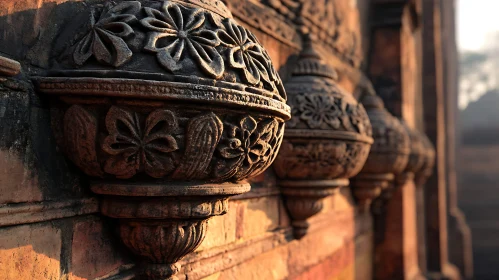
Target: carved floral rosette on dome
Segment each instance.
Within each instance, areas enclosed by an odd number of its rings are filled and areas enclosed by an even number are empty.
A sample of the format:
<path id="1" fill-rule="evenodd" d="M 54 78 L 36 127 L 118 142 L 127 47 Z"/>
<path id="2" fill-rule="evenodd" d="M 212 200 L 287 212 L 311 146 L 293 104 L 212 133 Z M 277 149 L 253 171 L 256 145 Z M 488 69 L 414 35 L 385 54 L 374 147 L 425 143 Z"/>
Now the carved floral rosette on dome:
<path id="1" fill-rule="evenodd" d="M 352 185 L 354 194 L 362 211 L 368 210 L 372 201 L 382 193 L 380 192 L 390 188 L 396 175 L 404 171 L 408 163 L 410 151 L 410 144 L 409 135 L 398 119 L 391 115 L 385 108 L 383 102 L 380 97 L 372 94 L 364 94 L 360 100 L 366 110 L 372 125 L 374 142 L 372 146 L 366 162 L 359 174 L 354 179 Z"/>
<path id="2" fill-rule="evenodd" d="M 121 238 L 131 251 L 146 260 L 141 273 L 151 279 L 172 277 L 179 269 L 174 263 L 196 248 L 204 238 L 207 218 L 226 213 L 228 196 L 248 192 L 249 186 L 244 180 L 260 174 L 273 163 L 280 147 L 284 131 L 284 121 L 291 117 L 282 83 L 265 49 L 251 32 L 237 23 L 222 2 L 217 0 L 166 0 L 162 1 L 109 1 L 89 7 L 86 11 L 74 17 L 72 23 L 58 36 L 52 69 L 45 76 L 35 78 L 38 92 L 52 96 L 53 129 L 60 146 L 75 165 L 91 178 L 91 190 L 104 196 L 101 209 L 104 215 L 121 219 Z"/>
<path id="3" fill-rule="evenodd" d="M 357 174 L 361 169 L 367 157 L 372 141 L 371 125 L 365 110 L 362 105 L 357 103 L 354 97 L 338 86 L 336 82 L 337 76 L 335 70 L 325 63 L 314 49 L 308 38 L 292 73 L 292 76 L 285 86 L 289 96 L 289 103 L 292 108 L 292 119 L 286 123 L 287 127 L 281 150 L 274 164 L 274 169 L 279 179 L 279 183 L 286 200 L 286 205 L 293 220 L 292 223 L 295 229 L 295 237 L 300 238 L 305 234 L 308 227 L 306 219 L 320 211 L 322 207 L 322 198 L 332 194 L 335 188 L 349 185 L 348 179 Z"/>

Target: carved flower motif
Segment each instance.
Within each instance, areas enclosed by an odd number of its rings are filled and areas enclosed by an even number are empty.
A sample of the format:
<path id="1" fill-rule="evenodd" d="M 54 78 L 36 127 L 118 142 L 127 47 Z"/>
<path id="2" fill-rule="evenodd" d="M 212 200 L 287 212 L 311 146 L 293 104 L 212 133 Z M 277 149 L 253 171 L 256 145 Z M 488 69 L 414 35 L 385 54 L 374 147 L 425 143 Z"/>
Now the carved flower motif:
<path id="1" fill-rule="evenodd" d="M 227 131 L 227 140 L 220 144 L 218 149 L 222 157 L 230 161 L 229 166 L 221 166 L 225 171 L 223 177 L 230 177 L 235 176 L 236 179 L 243 179 L 257 172 L 268 163 L 277 144 L 274 140 L 277 138 L 278 122 L 273 119 L 263 121 L 259 124 L 250 116 L 245 116 L 237 125 L 229 124 Z"/>
<path id="2" fill-rule="evenodd" d="M 319 128 L 326 124 L 335 129 L 339 128 L 341 124 L 340 118 L 343 114 L 341 99 L 332 96 L 321 94 L 305 94 L 297 97 L 298 105 L 301 112 L 300 118 L 306 122 L 310 128 Z"/>
<path id="3" fill-rule="evenodd" d="M 93 55 L 98 62 L 118 67 L 128 61 L 132 57 L 132 52 L 123 39 L 130 36 L 135 33 L 129 24 L 137 20 L 135 14 L 139 12 L 141 5 L 139 1 L 124 1 L 112 7 L 106 7 L 97 18 L 94 10 L 92 10 L 90 20 L 91 29 L 76 45 L 73 55 L 74 62 L 78 65 L 82 65 Z"/>
<path id="4" fill-rule="evenodd" d="M 243 70 L 244 76 L 247 82 L 253 85 L 259 84 L 262 80 L 273 86 L 271 79 L 276 80 L 276 72 L 269 72 L 269 68 L 272 68 L 270 61 L 256 40 L 254 35 L 243 27 L 239 25 L 233 20 L 229 19 L 225 25 L 227 30 L 219 30 L 218 35 L 223 45 L 229 47 L 229 52 L 228 57 L 230 66 L 234 68 Z"/>
<path id="5" fill-rule="evenodd" d="M 157 57 L 162 66 L 171 71 L 180 70 L 183 66 L 186 51 L 190 54 L 191 58 L 208 74 L 216 78 L 220 78 L 224 71 L 224 65 L 222 57 L 215 48 L 221 43 L 215 32 L 204 28 L 205 20 L 205 15 L 201 9 L 189 9 L 172 2 L 165 2 L 160 10 L 147 7 L 144 9 L 148 17 L 141 20 L 143 26 L 152 31 L 148 32 L 148 36 L 145 48 L 146 50 L 157 53 Z"/>
<path id="6" fill-rule="evenodd" d="M 113 106 L 109 111 L 106 117 L 106 125 L 109 135 L 104 139 L 102 147 L 104 151 L 110 155 L 105 164 L 104 170 L 108 173 L 116 175 L 116 177 L 125 179 L 133 176 L 139 171 L 143 170 L 149 175 L 155 178 L 160 178 L 171 172 L 174 168 L 172 159 L 169 153 L 178 150 L 178 146 L 175 138 L 171 135 L 177 127 L 177 122 L 173 112 L 166 110 L 157 110 L 149 114 L 142 126 L 139 115 Z"/>

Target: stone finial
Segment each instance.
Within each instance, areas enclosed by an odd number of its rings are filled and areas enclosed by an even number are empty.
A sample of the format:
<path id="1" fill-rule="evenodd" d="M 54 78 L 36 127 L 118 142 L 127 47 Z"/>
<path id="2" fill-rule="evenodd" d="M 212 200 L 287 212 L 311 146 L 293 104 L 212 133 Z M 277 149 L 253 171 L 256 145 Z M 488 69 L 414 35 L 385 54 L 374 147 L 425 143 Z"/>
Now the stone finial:
<path id="1" fill-rule="evenodd" d="M 172 279 L 179 270 L 177 261 L 197 248 L 205 237 L 208 218 L 228 212 L 228 197 L 249 191 L 250 185 L 244 180 L 258 175 L 267 169 L 275 159 L 283 139 L 284 121 L 291 117 L 283 86 L 266 50 L 251 32 L 236 22 L 222 2 L 217 0 L 164 0 L 160 1 L 111 1 L 89 7 L 87 21 L 71 23 L 56 42 L 66 49 L 57 55 L 49 75 L 34 78 L 38 92 L 52 97 L 53 129 L 62 150 L 90 179 L 90 189 L 102 197 L 101 214 L 120 220 L 120 237 L 131 252 L 140 258 L 139 277 L 150 279 Z"/>
<path id="2" fill-rule="evenodd" d="M 396 175 L 404 171 L 409 160 L 410 148 L 409 136 L 399 120 L 390 114 L 385 108 L 382 100 L 378 96 L 371 94 L 367 94 L 362 96 L 360 101 L 365 107 L 372 125 L 374 142 L 364 167 L 354 179 L 352 184 L 353 188 L 353 194 L 358 199 L 359 208 L 362 212 L 370 208 L 371 203 L 381 192 L 385 191 L 393 186 L 393 181 Z"/>
<path id="3" fill-rule="evenodd" d="M 367 157 L 372 141 L 372 134 L 371 125 L 365 110 L 351 95 L 338 86 L 335 80 L 337 76 L 336 71 L 321 58 L 314 48 L 311 41 L 307 39 L 304 47 L 292 72 L 292 78 L 284 85 L 289 95 L 288 103 L 292 109 L 292 119 L 286 123 L 287 128 L 285 134 L 281 150 L 274 164 L 274 169 L 279 179 L 278 183 L 285 198 L 286 205 L 292 219 L 295 237 L 300 238 L 304 236 L 308 227 L 307 219 L 320 211 L 323 207 L 322 199 L 333 193 L 335 188 L 349 186 L 349 179 L 360 171 Z"/>

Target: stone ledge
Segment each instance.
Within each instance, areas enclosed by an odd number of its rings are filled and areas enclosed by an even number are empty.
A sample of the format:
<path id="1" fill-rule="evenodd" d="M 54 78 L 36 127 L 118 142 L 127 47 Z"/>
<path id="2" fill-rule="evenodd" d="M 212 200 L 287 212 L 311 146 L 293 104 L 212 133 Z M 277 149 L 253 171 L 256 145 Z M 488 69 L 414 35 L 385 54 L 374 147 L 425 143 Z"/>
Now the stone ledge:
<path id="1" fill-rule="evenodd" d="M 11 205 L 8 204 L 0 207 L 0 227 L 34 223 L 51 220 L 65 218 L 82 215 L 97 213 L 99 208 L 98 200 L 95 198 L 88 198 L 84 199 L 54 202 L 28 203 L 15 204 Z"/>

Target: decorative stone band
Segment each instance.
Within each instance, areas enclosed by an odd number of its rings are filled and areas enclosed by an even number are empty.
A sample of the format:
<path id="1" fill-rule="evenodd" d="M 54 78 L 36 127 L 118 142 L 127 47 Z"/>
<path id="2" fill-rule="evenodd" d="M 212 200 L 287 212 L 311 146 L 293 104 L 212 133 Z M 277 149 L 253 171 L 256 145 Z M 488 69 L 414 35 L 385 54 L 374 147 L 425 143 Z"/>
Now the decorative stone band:
<path id="1" fill-rule="evenodd" d="M 170 100 L 187 101 L 202 104 L 213 103 L 211 104 L 227 105 L 234 108 L 248 108 L 258 111 L 268 111 L 277 114 L 285 120 L 290 119 L 290 107 L 283 102 L 264 95 L 263 91 L 259 92 L 254 88 L 245 87 L 241 85 L 230 84 L 232 88 L 209 85 L 204 85 L 199 83 L 200 79 L 192 78 L 192 83 L 182 82 L 178 82 L 142 80 L 117 78 L 69 78 L 35 77 L 34 81 L 40 93 L 69 96 L 85 96 L 112 97 L 154 100 Z M 229 84 L 224 82 L 218 82 L 220 83 Z"/>
<path id="2" fill-rule="evenodd" d="M 362 142 L 367 144 L 371 144 L 374 142 L 373 138 L 368 136 L 353 132 L 344 131 L 324 130 L 300 129 L 286 129 L 284 134 L 287 139 L 298 138 L 328 139 L 347 140 L 358 142 Z"/>
<path id="3" fill-rule="evenodd" d="M 281 13 L 269 8 L 264 5 L 250 1 L 230 0 L 225 0 L 226 4 L 237 18 L 251 26 L 264 32 L 284 43 L 298 49 L 301 43 L 297 28 L 294 23 Z"/>
<path id="4" fill-rule="evenodd" d="M 109 184 L 101 183 L 94 183 L 91 188 L 94 193 L 109 196 L 120 196 L 120 199 L 104 199 L 101 210 L 104 215 L 114 218 L 129 219 L 204 219 L 214 216 L 225 214 L 228 210 L 228 198 L 233 195 L 244 193 L 249 191 L 251 187 L 248 183 L 230 184 L 209 184 L 199 185 L 183 183 L 173 183 L 160 186 L 156 185 Z"/>
<path id="5" fill-rule="evenodd" d="M 190 6 L 199 7 L 208 10 L 221 16 L 225 18 L 232 18 L 232 15 L 230 11 L 227 7 L 222 1 L 218 0 L 171 0 L 169 1 L 177 2 L 183 5 Z"/>

